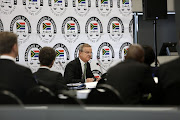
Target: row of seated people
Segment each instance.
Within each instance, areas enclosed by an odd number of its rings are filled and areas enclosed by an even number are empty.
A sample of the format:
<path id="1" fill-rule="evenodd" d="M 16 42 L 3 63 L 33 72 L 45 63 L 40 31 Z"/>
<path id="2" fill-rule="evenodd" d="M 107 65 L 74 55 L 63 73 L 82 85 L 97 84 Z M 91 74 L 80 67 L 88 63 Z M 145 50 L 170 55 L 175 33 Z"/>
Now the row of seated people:
<path id="1" fill-rule="evenodd" d="M 6 90 L 10 91 L 16 95 L 25 103 L 26 94 L 29 89 L 34 87 L 38 85 L 42 85 L 50 89 L 55 95 L 59 94 L 63 90 L 69 90 L 65 84 L 75 82 L 90 82 L 102 80 L 101 78 L 95 79 L 91 71 L 90 65 L 88 62 L 92 56 L 92 50 L 90 45 L 86 44 L 82 45 L 79 49 L 79 57 L 74 60 L 67 65 L 65 70 L 64 77 L 62 77 L 62 74 L 57 72 L 51 71 L 49 70 L 52 66 L 54 62 L 56 54 L 54 50 L 50 47 L 46 47 L 42 48 L 39 54 L 40 67 L 39 70 L 32 75 L 30 69 L 19 65 L 14 62 L 14 59 L 17 57 L 18 53 L 17 35 L 13 33 L 7 32 L 1 32 L 0 35 L 0 64 L 1 68 L 0 71 L 1 75 L 0 82 L 0 88 Z M 142 101 L 143 95 L 148 95 L 148 100 L 152 95 L 154 99 L 152 103 L 156 104 L 160 104 L 160 102 L 164 104 L 178 104 L 180 103 L 172 102 L 174 98 L 170 98 L 166 95 L 167 91 L 171 96 L 179 99 L 175 93 L 172 89 L 168 91 L 166 89 L 177 83 L 180 80 L 178 74 L 180 70 L 178 65 L 180 64 L 179 59 L 165 65 L 162 65 L 159 70 L 159 83 L 156 85 L 152 77 L 152 72 L 149 66 L 143 64 L 144 60 L 144 52 L 143 48 L 139 45 L 131 45 L 126 56 L 124 61 L 111 68 L 107 72 L 106 79 L 107 79 L 106 83 L 116 89 L 121 96 L 122 104 L 139 104 L 143 103 Z M 166 102 L 165 99 L 167 99 L 171 102 Z"/>

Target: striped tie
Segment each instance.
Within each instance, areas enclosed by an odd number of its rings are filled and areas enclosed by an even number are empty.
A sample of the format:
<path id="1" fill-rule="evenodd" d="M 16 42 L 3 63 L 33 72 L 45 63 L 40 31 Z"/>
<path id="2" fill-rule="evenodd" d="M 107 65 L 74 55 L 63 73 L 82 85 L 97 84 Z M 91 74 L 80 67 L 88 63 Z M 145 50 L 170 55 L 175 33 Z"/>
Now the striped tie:
<path id="1" fill-rule="evenodd" d="M 84 66 L 84 70 L 83 79 L 86 79 L 86 73 L 87 63 L 85 63 Z"/>

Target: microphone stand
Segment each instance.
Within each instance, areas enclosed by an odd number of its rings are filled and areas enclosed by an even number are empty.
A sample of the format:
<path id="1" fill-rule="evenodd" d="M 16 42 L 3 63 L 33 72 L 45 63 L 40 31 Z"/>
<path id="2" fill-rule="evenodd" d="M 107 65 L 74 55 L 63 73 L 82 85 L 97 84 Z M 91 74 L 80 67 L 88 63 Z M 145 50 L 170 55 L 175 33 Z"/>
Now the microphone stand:
<path id="1" fill-rule="evenodd" d="M 98 63 L 95 64 L 98 65 L 100 68 L 102 75 L 103 73 L 103 70 L 104 70 L 107 71 L 105 68 L 100 65 L 100 62 L 98 58 L 97 59 Z M 102 71 L 102 67 L 103 69 Z"/>
<path id="2" fill-rule="evenodd" d="M 59 64 L 62 68 L 64 73 L 65 69 L 61 63 L 62 62 L 58 61 Z"/>
<path id="3" fill-rule="evenodd" d="M 154 28 L 154 40 L 155 54 L 155 65 L 156 69 L 158 65 L 157 58 L 157 32 L 156 28 L 157 22 L 155 21 L 159 19 L 158 18 L 157 16 L 153 22 Z"/>

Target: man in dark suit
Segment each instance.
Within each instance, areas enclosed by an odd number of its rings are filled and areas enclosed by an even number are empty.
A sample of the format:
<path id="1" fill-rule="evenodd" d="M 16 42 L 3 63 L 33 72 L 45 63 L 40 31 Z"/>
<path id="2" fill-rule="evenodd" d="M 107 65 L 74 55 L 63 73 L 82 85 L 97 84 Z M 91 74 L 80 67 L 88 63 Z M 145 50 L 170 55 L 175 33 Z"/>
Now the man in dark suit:
<path id="1" fill-rule="evenodd" d="M 159 93 L 160 97 L 160 101 L 162 104 L 171 105 L 180 105 L 180 74 L 179 76 L 180 72 L 180 58 L 178 58 L 174 60 L 169 62 L 162 65 L 160 65 L 159 72 L 159 79 L 158 83 L 160 94 Z"/>
<path id="2" fill-rule="evenodd" d="M 92 49 L 90 45 L 88 44 L 84 44 L 80 46 L 79 51 L 79 58 L 77 58 L 74 60 L 68 63 L 65 69 L 65 71 L 64 76 L 67 83 L 74 83 L 83 82 L 81 83 L 88 82 L 92 82 L 97 80 L 95 79 L 93 74 L 94 73 L 92 73 L 90 65 L 88 61 L 91 59 L 92 55 Z M 98 81 L 99 79 L 99 78 L 97 79 Z"/>
<path id="3" fill-rule="evenodd" d="M 39 55 L 40 67 L 37 72 L 34 73 L 34 76 L 37 81 L 39 85 L 42 85 L 48 88 L 54 92 L 54 93 L 59 94 L 57 93 L 62 91 L 61 90 L 67 89 L 66 86 L 66 85 L 61 73 L 53 71 L 50 71 L 50 69 L 54 63 L 55 57 L 56 57 L 56 53 L 54 49 L 49 47 L 43 47 L 40 51 Z"/>
<path id="4" fill-rule="evenodd" d="M 144 64 L 143 65 L 144 57 L 144 52 L 143 48 L 139 45 L 131 45 L 129 49 L 128 50 L 127 56 L 125 56 L 125 61 L 121 62 L 115 66 L 109 69 L 107 73 L 107 84 L 113 85 L 112 86 L 116 89 L 117 89 L 122 97 L 123 102 L 126 104 L 139 104 L 144 93 L 145 94 L 152 93 L 153 89 L 154 89 L 155 83 L 152 77 L 149 67 Z"/>
<path id="5" fill-rule="evenodd" d="M 33 79 L 32 73 L 30 69 L 19 65 L 15 63 L 15 58 L 17 57 L 18 53 L 17 35 L 13 34 L 15 33 L 5 32 L 1 32 L 0 35 L 0 74 L 0 89 L 3 89 L 8 90 L 13 93 L 23 101 L 24 101 L 26 93 L 30 88 L 34 87 L 37 83 L 36 84 L 34 77 Z"/>

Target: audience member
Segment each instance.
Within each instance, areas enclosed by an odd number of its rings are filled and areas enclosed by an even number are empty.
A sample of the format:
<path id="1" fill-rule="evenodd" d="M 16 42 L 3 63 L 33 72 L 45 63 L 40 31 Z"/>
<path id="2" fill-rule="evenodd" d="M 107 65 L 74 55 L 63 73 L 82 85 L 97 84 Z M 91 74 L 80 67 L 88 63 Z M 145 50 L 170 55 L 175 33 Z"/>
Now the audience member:
<path id="1" fill-rule="evenodd" d="M 74 60 L 68 63 L 65 69 L 65 71 L 64 76 L 67 83 L 74 83 L 83 82 L 81 83 L 87 82 L 91 82 L 96 81 L 96 80 L 91 70 L 90 63 L 88 61 L 91 59 L 92 55 L 92 49 L 90 45 L 88 44 L 84 44 L 80 46 L 79 51 L 79 58 L 77 58 Z M 98 80 L 101 78 L 96 79 Z"/>
<path id="2" fill-rule="evenodd" d="M 1 75 L 0 82 L 0 87 L 1 89 L 5 89 L 10 91 L 13 93 L 23 101 L 24 101 L 26 93 L 28 90 L 36 85 L 35 79 L 33 77 L 32 73 L 30 69 L 19 65 L 15 63 L 15 59 L 18 55 L 18 50 L 17 35 L 13 34 L 15 33 L 7 32 L 0 32 L 0 67 L 0 77 Z"/>
<path id="3" fill-rule="evenodd" d="M 152 48 L 153 47 L 147 46 L 149 45 L 146 45 L 142 46 L 144 50 L 144 63 L 148 65 L 150 68 L 152 72 L 152 77 L 157 77 L 157 75 L 158 67 L 152 67 L 151 65 L 154 61 L 155 63 L 155 54 Z"/>
<path id="4" fill-rule="evenodd" d="M 143 65 L 144 59 L 144 52 L 143 48 L 139 45 L 135 45 L 135 44 L 129 47 L 127 55 L 125 58 L 125 61 L 124 61 L 109 69 L 107 73 L 107 84 L 109 84 L 113 86 L 114 88 L 118 90 L 122 97 L 124 103 L 127 104 L 140 104 L 143 97 L 143 95 L 147 94 L 147 95 L 153 91 L 155 84 L 150 71 L 149 67 L 144 64 Z"/>
<path id="5" fill-rule="evenodd" d="M 40 67 L 37 72 L 34 73 L 34 76 L 39 85 L 42 85 L 48 88 L 53 91 L 53 92 L 57 94 L 59 92 L 61 92 L 61 90 L 67 89 L 66 86 L 65 80 L 63 79 L 62 74 L 54 71 L 51 71 L 50 69 L 54 63 L 56 55 L 56 53 L 54 49 L 49 47 L 43 47 L 40 51 L 39 55 Z"/>

